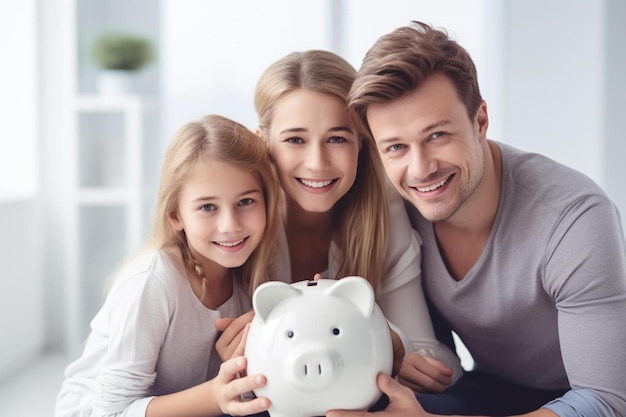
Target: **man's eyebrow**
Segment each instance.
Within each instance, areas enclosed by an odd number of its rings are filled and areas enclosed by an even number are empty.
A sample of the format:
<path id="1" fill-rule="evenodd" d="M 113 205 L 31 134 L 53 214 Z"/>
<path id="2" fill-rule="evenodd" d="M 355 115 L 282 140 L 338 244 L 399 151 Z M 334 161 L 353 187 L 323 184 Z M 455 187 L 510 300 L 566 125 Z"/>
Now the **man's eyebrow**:
<path id="1" fill-rule="evenodd" d="M 452 121 L 448 119 L 444 119 L 433 123 L 421 129 L 419 133 L 422 134 L 428 132 L 445 125 L 453 123 L 452 122 Z"/>
<path id="2" fill-rule="evenodd" d="M 452 121 L 448 119 L 444 119 L 433 123 L 425 127 L 418 131 L 418 134 L 421 135 L 441 127 L 452 123 Z M 375 141 L 379 144 L 385 144 L 389 142 L 394 142 L 399 140 L 399 137 L 395 136 L 389 137 Z"/>

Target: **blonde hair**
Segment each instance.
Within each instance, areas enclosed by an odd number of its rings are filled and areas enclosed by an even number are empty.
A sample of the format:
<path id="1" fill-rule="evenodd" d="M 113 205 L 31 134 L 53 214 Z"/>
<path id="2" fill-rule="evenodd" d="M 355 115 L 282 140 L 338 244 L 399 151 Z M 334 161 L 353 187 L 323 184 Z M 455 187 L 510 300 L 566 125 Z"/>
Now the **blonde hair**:
<path id="1" fill-rule="evenodd" d="M 349 275 L 359 275 L 367 278 L 377 292 L 381 281 L 384 270 L 388 240 L 389 218 L 384 169 L 372 138 L 366 132 L 361 122 L 350 114 L 362 142 L 359 154 L 357 172 L 355 182 L 349 191 L 338 201 L 334 209 L 334 222 L 336 226 L 335 241 L 343 255 L 337 278 Z M 319 50 L 311 50 L 302 52 L 294 52 L 275 62 L 266 69 L 257 83 L 255 94 L 255 107 L 259 120 L 259 128 L 267 139 L 273 117 L 275 102 L 287 92 L 299 89 L 306 89 L 334 96 L 346 103 L 349 91 L 356 76 L 356 71 L 346 60 L 331 52 Z"/>
<path id="2" fill-rule="evenodd" d="M 163 166 L 151 238 L 149 244 L 152 248 L 170 250 L 178 248 L 185 266 L 195 271 L 203 281 L 203 292 L 206 287 L 204 273 L 191 254 L 184 231 L 176 231 L 169 222 L 169 215 L 177 210 L 181 191 L 191 171 L 200 160 L 207 159 L 229 163 L 254 174 L 261 186 L 265 200 L 266 212 L 266 226 L 262 240 L 245 263 L 238 268 L 243 284 L 251 294 L 258 285 L 274 278 L 270 269 L 277 256 L 278 248 L 279 207 L 280 189 L 275 169 L 269 158 L 267 144 L 256 135 L 240 124 L 221 116 L 209 115 L 199 121 L 188 123 L 181 127 L 174 136 L 168 148 Z"/>

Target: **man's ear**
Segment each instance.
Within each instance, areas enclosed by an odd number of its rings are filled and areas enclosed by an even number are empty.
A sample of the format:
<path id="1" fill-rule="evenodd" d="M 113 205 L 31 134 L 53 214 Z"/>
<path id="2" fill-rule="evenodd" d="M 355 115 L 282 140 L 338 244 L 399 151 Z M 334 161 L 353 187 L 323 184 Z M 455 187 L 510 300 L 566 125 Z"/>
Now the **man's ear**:
<path id="1" fill-rule="evenodd" d="M 487 139 L 487 132 L 489 121 L 486 102 L 483 100 L 480 105 L 475 116 L 475 120 L 477 127 L 479 138 L 483 139 Z"/>
<path id="2" fill-rule="evenodd" d="M 182 221 L 180 220 L 177 212 L 175 211 L 171 211 L 173 212 L 168 213 L 168 220 L 174 230 L 178 231 L 182 231 L 184 229 L 184 225 Z"/>

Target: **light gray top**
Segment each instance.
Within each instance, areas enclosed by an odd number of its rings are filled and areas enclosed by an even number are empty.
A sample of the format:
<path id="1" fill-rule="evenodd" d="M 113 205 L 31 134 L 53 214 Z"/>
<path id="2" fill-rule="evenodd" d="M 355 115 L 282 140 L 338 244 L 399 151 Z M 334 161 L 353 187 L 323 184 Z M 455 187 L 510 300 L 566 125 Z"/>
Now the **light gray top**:
<path id="1" fill-rule="evenodd" d="M 151 252 L 136 259 L 125 266 L 109 293 L 103 306 L 91 323 L 91 332 L 81 357 L 67 367 L 64 382 L 56 404 L 56 416 L 144 416 L 149 401 L 155 396 L 181 391 L 211 379 L 217 374 L 222 360 L 213 348 L 218 333 L 214 325 L 215 320 L 221 317 L 236 317 L 251 309 L 249 298 L 240 285 L 235 285 L 232 297 L 216 310 L 207 309 L 195 295 L 181 266 L 165 252 Z"/>
<path id="2" fill-rule="evenodd" d="M 525 153 L 498 142 L 502 155 L 502 180 L 500 200 L 495 221 L 486 246 L 475 264 L 461 281 L 457 282 L 449 275 L 439 252 L 431 223 L 424 220 L 413 206 L 407 204 L 408 215 L 423 239 L 422 279 L 425 293 L 465 344 L 475 360 L 476 368 L 525 386 L 547 389 L 574 389 L 547 407 L 563 416 L 625 416 L 626 411 L 626 279 L 624 234 L 617 209 L 598 186 L 584 175 L 540 155 Z"/>

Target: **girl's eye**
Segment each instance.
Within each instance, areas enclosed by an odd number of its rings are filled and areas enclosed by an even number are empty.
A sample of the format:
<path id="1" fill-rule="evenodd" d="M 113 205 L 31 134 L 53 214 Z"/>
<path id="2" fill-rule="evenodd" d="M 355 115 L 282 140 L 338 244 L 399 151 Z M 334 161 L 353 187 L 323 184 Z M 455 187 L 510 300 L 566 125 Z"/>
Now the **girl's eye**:
<path id="1" fill-rule="evenodd" d="M 298 137 L 290 137 L 285 140 L 285 142 L 292 144 L 300 144 L 304 142 L 302 138 Z"/>
<path id="2" fill-rule="evenodd" d="M 217 209 L 215 205 L 213 204 L 206 204 L 200 207 L 201 212 L 202 211 L 213 211 Z"/>
<path id="3" fill-rule="evenodd" d="M 343 137 L 338 136 L 334 136 L 330 138 L 329 137 L 329 142 L 332 143 L 342 143 L 346 142 L 346 139 Z"/>
<path id="4" fill-rule="evenodd" d="M 251 204 L 255 201 L 251 198 L 245 198 L 241 200 L 240 200 L 238 204 L 238 205 L 242 206 L 246 206 Z"/>
<path id="5" fill-rule="evenodd" d="M 396 152 L 402 150 L 404 147 L 404 145 L 400 144 L 393 144 L 395 145 L 391 145 L 388 149 L 388 151 L 392 152 Z"/>

